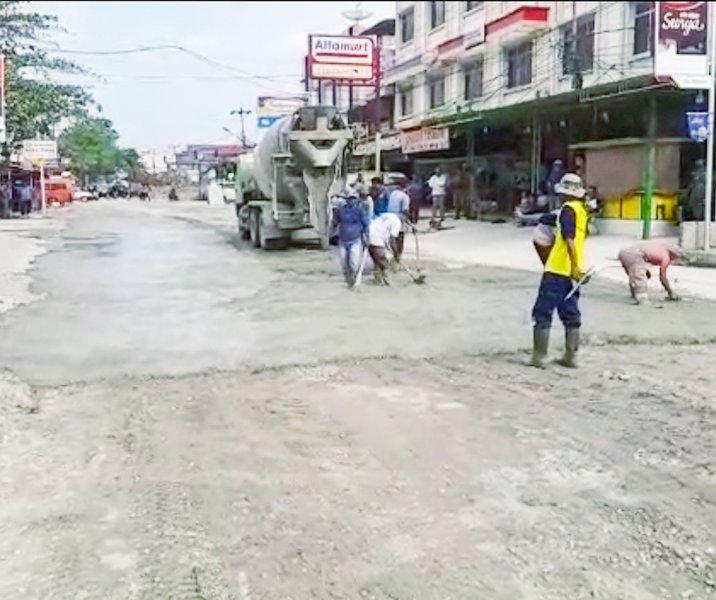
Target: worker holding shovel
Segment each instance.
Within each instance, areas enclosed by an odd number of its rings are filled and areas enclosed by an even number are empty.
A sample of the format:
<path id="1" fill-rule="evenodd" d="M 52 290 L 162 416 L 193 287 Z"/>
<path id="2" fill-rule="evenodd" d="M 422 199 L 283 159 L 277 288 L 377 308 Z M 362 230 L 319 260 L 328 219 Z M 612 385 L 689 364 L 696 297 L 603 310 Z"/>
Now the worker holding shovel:
<path id="1" fill-rule="evenodd" d="M 580 177 L 576 174 L 566 173 L 554 188 L 563 203 L 559 217 L 558 228 L 552 248 L 546 261 L 537 299 L 532 310 L 533 326 L 533 351 L 530 365 L 541 368 L 545 367 L 548 351 L 553 314 L 556 309 L 565 329 L 565 353 L 558 363 L 567 367 L 576 367 L 581 323 L 581 315 L 579 307 L 579 288 L 573 284 L 586 282 L 584 246 L 588 230 L 588 212 L 584 201 L 586 193 Z"/>
<path id="2" fill-rule="evenodd" d="M 335 210 L 335 219 L 338 230 L 338 241 L 343 273 L 348 287 L 353 287 L 361 264 L 363 254 L 367 245 L 369 228 L 369 216 L 359 201 L 359 194 L 357 190 L 350 188 L 344 194 L 345 201 Z"/>

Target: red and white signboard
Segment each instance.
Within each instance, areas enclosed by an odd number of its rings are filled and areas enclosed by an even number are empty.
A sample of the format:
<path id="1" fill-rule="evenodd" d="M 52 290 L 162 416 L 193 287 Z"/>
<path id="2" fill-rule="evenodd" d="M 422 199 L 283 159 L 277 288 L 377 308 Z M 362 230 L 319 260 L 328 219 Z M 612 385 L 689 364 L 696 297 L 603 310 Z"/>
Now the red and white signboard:
<path id="1" fill-rule="evenodd" d="M 369 82 L 374 80 L 377 74 L 378 66 L 378 57 L 374 39 L 366 36 L 309 35 L 309 77 L 313 79 L 339 80 L 357 82 Z"/>
<path id="2" fill-rule="evenodd" d="M 655 36 L 655 76 L 669 76 L 682 89 L 701 89 L 709 87 L 709 70 L 707 48 L 709 38 L 708 23 L 709 2 L 702 1 L 688 2 L 671 2 L 664 1 L 656 3 Z"/>
<path id="3" fill-rule="evenodd" d="M 450 148 L 449 128 L 424 128 L 418 130 L 402 132 L 401 137 L 401 150 L 403 154 L 430 152 L 440 150 L 445 150 Z"/>

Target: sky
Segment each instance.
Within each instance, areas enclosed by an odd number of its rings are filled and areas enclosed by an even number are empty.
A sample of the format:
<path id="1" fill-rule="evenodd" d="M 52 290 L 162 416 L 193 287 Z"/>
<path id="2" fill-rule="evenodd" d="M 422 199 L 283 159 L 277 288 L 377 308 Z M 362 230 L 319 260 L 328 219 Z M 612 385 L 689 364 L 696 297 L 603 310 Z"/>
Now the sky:
<path id="1" fill-rule="evenodd" d="M 240 129 L 239 117 L 229 112 L 242 107 L 254 111 L 246 120 L 248 138 L 255 134 L 255 108 L 258 95 L 284 95 L 303 90 L 300 82 L 309 34 L 338 34 L 352 23 L 340 13 L 356 8 L 356 2 L 129 2 L 43 2 L 31 2 L 34 11 L 57 16 L 64 32 L 54 32 L 48 39 L 57 44 L 57 56 L 73 59 L 104 79 L 82 76 L 72 81 L 86 85 L 102 108 L 102 114 L 113 121 L 122 145 L 143 150 L 162 150 L 191 143 L 235 143 Z M 381 19 L 394 16 L 395 2 L 361 2 L 361 8 L 373 14 L 363 24 L 369 26 Z M 205 60 L 171 49 L 119 55 L 93 54 L 159 45 L 179 45 L 210 60 Z M 69 54 L 67 50 L 92 53 Z M 224 132 L 226 127 L 236 135 Z"/>

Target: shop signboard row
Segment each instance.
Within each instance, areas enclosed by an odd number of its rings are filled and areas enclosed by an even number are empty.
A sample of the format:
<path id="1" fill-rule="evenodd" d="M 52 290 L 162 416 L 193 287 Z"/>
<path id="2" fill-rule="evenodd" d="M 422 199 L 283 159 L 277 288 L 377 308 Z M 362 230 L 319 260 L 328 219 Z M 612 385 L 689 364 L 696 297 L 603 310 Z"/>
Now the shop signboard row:
<path id="1" fill-rule="evenodd" d="M 446 150 L 450 148 L 449 128 L 423 128 L 417 130 L 382 136 L 380 140 L 380 151 L 387 151 L 400 149 L 403 154 L 410 154 Z M 356 143 L 354 150 L 354 154 L 359 156 L 375 154 L 375 139 Z"/>

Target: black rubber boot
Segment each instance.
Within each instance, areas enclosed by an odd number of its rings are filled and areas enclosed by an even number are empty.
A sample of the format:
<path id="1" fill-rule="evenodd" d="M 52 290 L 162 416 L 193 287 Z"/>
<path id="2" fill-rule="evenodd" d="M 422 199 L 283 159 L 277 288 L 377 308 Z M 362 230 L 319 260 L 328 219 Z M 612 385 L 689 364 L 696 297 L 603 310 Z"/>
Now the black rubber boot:
<path id="1" fill-rule="evenodd" d="M 563 357 L 557 361 L 560 365 L 569 368 L 578 368 L 578 363 L 577 359 L 578 355 L 580 336 L 580 330 L 577 328 L 565 329 L 565 351 Z"/>
<path id="2" fill-rule="evenodd" d="M 529 365 L 538 368 L 544 369 L 546 366 L 547 357 L 549 345 L 550 331 L 549 329 L 543 329 L 533 328 L 533 352 Z"/>

